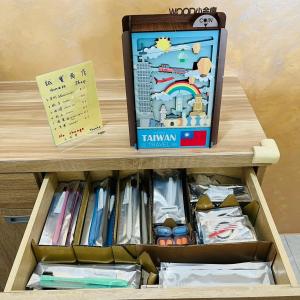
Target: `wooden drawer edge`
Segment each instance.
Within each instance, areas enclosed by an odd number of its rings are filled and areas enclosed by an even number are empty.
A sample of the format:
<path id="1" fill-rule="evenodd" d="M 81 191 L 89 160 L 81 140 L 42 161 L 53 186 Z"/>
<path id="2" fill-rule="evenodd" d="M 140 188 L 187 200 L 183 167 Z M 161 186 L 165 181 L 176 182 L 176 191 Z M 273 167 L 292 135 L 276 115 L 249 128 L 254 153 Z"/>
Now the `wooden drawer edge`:
<path id="1" fill-rule="evenodd" d="M 245 176 L 247 185 L 251 189 L 252 186 L 255 191 L 256 195 L 255 195 L 258 199 L 265 215 L 267 221 L 265 225 L 269 227 L 269 231 L 273 234 L 271 238 L 275 244 L 278 253 L 281 258 L 283 266 L 285 269 L 291 285 L 295 287 L 299 286 L 288 257 L 285 251 L 282 241 L 278 232 L 276 226 L 265 198 L 257 177 L 253 169 L 254 168 L 248 168 L 244 171 L 246 172 Z"/>
<path id="2" fill-rule="evenodd" d="M 2 294 L 2 299 L 8 300 L 12 299 L 16 300 L 20 299 L 25 300 L 33 300 L 37 299 L 48 300 L 64 300 L 68 297 L 72 298 L 72 300 L 91 299 L 163 299 L 219 299 L 217 300 L 226 299 L 244 300 L 255 299 L 269 299 L 267 300 L 276 299 L 287 300 L 300 298 L 300 288 L 299 288 L 282 285 L 280 286 L 259 286 L 227 287 L 193 288 L 174 288 L 170 289 L 154 288 L 135 290 L 137 289 L 113 289 L 91 290 L 72 290 L 68 291 L 64 290 L 56 291 L 37 291 L 13 292 Z"/>
<path id="3" fill-rule="evenodd" d="M 37 217 L 44 198 L 53 196 L 52 190 L 53 190 L 52 186 L 54 185 L 56 180 L 56 176 L 50 173 L 45 176 L 34 206 L 28 223 L 15 259 L 9 276 L 4 290 L 5 292 L 13 290 L 14 284 L 18 281 L 18 277 L 22 271 L 22 267 L 21 263 L 24 257 L 28 256 L 33 255 L 30 251 L 30 246 L 27 245 L 31 243 L 31 236 L 35 226 L 39 223 Z"/>

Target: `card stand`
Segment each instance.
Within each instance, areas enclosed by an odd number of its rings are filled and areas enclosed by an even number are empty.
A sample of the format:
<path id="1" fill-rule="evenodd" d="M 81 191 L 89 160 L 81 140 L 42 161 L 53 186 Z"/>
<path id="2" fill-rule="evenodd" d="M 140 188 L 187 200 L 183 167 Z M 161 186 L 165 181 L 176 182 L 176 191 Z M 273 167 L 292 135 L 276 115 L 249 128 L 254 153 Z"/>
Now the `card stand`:
<path id="1" fill-rule="evenodd" d="M 114 263 L 114 256 L 113 251 L 111 246 L 107 247 L 93 246 L 82 245 L 80 244 L 82 232 L 83 232 L 84 222 L 87 210 L 89 197 L 84 203 L 83 202 L 79 213 L 80 219 L 79 218 L 81 228 L 80 237 L 77 241 L 78 242 L 73 244 L 73 247 L 76 258 L 79 263 Z M 102 180 L 108 177 L 112 177 L 115 182 L 119 172 L 107 171 L 102 172 L 91 172 L 89 178 L 89 192 L 90 196 L 93 193 L 92 188 L 92 182 Z M 115 239 L 114 235 L 113 244 Z"/>
<path id="2" fill-rule="evenodd" d="M 39 245 L 38 242 L 33 239 L 31 242 L 32 249 L 34 253 L 35 257 L 37 261 L 47 261 L 55 263 L 72 263 L 76 262 L 76 256 L 72 245 L 68 246 L 44 245 Z M 81 173 L 76 174 L 70 179 L 68 174 L 61 173 L 57 179 L 56 182 L 56 186 L 58 186 L 58 182 L 57 180 L 62 181 L 67 181 L 76 180 L 87 181 L 87 173 Z M 79 214 L 74 233 L 73 244 L 78 243 L 81 233 L 82 227 L 81 225 L 80 214 Z M 88 184 L 86 184 L 83 191 L 82 200 L 82 206 L 88 199 L 89 193 Z M 50 207 L 52 200 L 52 196 L 48 198 L 50 200 L 42 205 L 48 205 L 47 213 L 44 217 L 44 223 L 46 222 L 48 211 Z M 40 234 L 42 233 L 43 226 Z M 53 189 L 56 190 L 56 188 Z"/>

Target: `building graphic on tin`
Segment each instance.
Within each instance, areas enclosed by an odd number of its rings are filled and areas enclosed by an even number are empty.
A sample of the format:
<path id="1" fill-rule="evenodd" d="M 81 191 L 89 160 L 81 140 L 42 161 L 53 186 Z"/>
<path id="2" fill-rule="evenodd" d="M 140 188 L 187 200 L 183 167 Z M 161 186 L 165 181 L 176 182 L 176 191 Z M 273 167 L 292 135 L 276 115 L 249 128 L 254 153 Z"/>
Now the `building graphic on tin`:
<path id="1" fill-rule="evenodd" d="M 137 114 L 139 117 L 140 124 L 137 126 L 145 127 L 149 126 L 150 119 L 154 117 L 153 116 L 150 94 L 151 95 L 152 80 L 151 75 L 151 66 L 149 62 L 143 61 L 139 61 L 136 65 L 136 93 L 136 106 Z"/>

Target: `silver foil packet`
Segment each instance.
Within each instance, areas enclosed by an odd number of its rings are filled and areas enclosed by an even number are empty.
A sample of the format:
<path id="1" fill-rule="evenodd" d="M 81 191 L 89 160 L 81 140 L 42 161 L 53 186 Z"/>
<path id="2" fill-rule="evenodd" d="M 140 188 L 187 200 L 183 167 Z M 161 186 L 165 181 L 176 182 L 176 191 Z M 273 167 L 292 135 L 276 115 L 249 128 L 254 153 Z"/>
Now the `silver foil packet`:
<path id="1" fill-rule="evenodd" d="M 205 218 L 208 217 L 212 218 L 217 217 L 238 217 L 243 216 L 242 209 L 238 206 L 234 206 L 236 207 L 229 207 L 219 208 L 203 211 L 196 211 L 195 213 L 198 224 L 199 223 L 201 218 Z"/>
<path id="2" fill-rule="evenodd" d="M 178 287 L 225 286 L 240 285 L 270 285 L 275 283 L 269 263 L 265 262 L 246 262 L 248 263 L 224 264 L 196 264 L 188 263 L 190 264 L 172 263 L 161 263 L 159 275 L 159 283 L 162 288 Z"/>
<path id="3" fill-rule="evenodd" d="M 201 196 L 206 195 L 210 198 L 212 202 L 221 202 L 229 195 L 235 195 L 239 202 L 248 202 L 251 200 L 248 189 L 245 185 L 241 184 L 239 179 L 226 176 L 218 175 L 192 174 L 188 177 L 190 197 L 192 203 L 196 203 Z"/>
<path id="4" fill-rule="evenodd" d="M 155 171 L 153 177 L 153 224 L 162 224 L 165 220 L 169 218 L 173 219 L 176 223 L 181 224 L 186 224 L 186 221 L 184 205 L 182 183 L 180 172 L 176 170 L 167 170 L 163 171 Z"/>

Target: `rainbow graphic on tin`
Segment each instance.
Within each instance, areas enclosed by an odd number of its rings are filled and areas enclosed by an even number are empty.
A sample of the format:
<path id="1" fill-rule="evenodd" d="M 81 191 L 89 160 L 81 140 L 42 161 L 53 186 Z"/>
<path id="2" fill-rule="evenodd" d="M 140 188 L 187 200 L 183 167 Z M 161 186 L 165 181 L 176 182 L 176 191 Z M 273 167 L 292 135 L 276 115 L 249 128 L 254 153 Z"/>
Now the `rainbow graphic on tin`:
<path id="1" fill-rule="evenodd" d="M 216 78 L 219 32 L 215 30 L 207 29 L 203 30 L 184 30 L 160 32 L 131 32 L 131 39 L 133 87 L 129 90 L 131 94 L 129 100 L 132 106 L 132 116 L 130 116 L 130 125 L 137 130 L 131 136 L 137 143 L 137 149 L 158 148 L 210 147 L 211 143 L 211 128 L 214 104 L 214 94 Z"/>
<path id="2" fill-rule="evenodd" d="M 189 84 L 188 82 L 184 81 L 177 81 L 165 88 L 165 93 L 169 95 L 173 94 L 175 92 L 180 90 L 184 90 L 190 93 L 194 96 L 200 94 L 201 94 L 200 90 L 197 86 L 193 84 Z"/>

